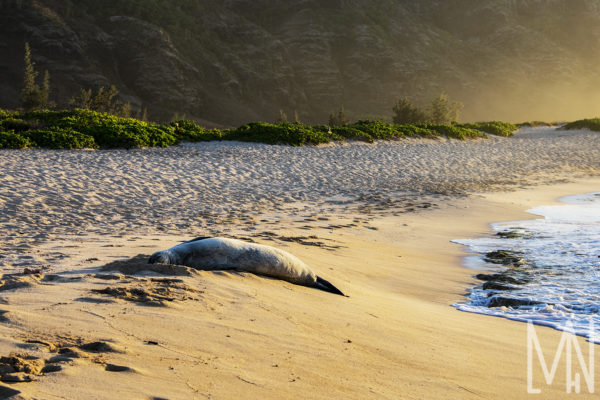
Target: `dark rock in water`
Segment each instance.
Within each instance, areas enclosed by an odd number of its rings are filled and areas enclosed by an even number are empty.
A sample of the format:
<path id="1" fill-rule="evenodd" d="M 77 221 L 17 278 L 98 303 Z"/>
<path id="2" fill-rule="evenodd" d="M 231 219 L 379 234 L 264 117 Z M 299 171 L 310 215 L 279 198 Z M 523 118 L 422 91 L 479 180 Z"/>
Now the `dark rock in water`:
<path id="1" fill-rule="evenodd" d="M 510 291 L 519 289 L 519 285 L 524 285 L 531 281 L 531 277 L 526 273 L 520 270 L 510 269 L 499 273 L 487 274 L 479 274 L 475 276 L 478 279 L 484 281 L 482 288 L 484 290 Z"/>
<path id="2" fill-rule="evenodd" d="M 520 266 L 526 264 L 526 262 L 523 258 L 521 253 L 508 250 L 499 250 L 486 253 L 484 260 L 489 263 L 504 265 Z"/>
<path id="3" fill-rule="evenodd" d="M 496 281 L 488 281 L 483 284 L 482 288 L 485 290 L 497 290 L 506 291 L 515 290 L 519 288 L 512 285 L 503 283 Z"/>
<path id="4" fill-rule="evenodd" d="M 522 235 L 515 231 L 501 231 L 503 232 L 499 232 L 495 235 L 500 237 L 502 238 L 511 239 L 513 239 L 520 238 Z"/>
<path id="5" fill-rule="evenodd" d="M 478 279 L 487 282 L 495 282 L 514 285 L 522 285 L 528 283 L 531 279 L 524 273 L 517 273 L 513 270 L 509 270 L 501 273 L 487 274 L 479 274 L 474 277 Z"/>
<path id="6" fill-rule="evenodd" d="M 540 302 L 534 301 L 527 299 L 521 299 L 517 298 L 505 297 L 500 295 L 496 295 L 489 299 L 488 308 L 503 307 L 510 307 L 515 308 L 523 306 L 527 306 L 539 304 L 543 304 Z"/>
<path id="7" fill-rule="evenodd" d="M 511 229 L 513 230 L 509 230 L 498 232 L 496 233 L 496 237 L 497 236 L 504 239 L 532 239 L 535 237 L 532 233 L 525 231 L 522 229 Z"/>

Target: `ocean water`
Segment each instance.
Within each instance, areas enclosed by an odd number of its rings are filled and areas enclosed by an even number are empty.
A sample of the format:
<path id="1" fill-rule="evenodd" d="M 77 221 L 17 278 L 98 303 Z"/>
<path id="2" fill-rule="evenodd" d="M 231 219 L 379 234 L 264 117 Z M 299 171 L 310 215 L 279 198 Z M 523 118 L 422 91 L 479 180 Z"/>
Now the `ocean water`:
<path id="1" fill-rule="evenodd" d="M 467 258 L 466 263 L 468 267 L 490 271 L 476 276 L 482 283 L 469 290 L 466 300 L 455 305 L 459 310 L 501 317 L 553 327 L 560 330 L 568 330 L 600 344 L 600 192 L 561 198 L 562 205 L 536 207 L 527 211 L 541 218 L 529 220 L 497 223 L 493 224 L 494 236 L 453 241 L 467 247 L 468 251 L 475 254 Z"/>

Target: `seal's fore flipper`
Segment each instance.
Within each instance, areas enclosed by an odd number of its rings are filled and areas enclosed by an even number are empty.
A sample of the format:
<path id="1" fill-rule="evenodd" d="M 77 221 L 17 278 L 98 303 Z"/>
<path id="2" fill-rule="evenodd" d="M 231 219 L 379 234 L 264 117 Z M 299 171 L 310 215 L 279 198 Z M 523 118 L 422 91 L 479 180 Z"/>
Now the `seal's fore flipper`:
<path id="1" fill-rule="evenodd" d="M 151 255 L 148 261 L 146 262 L 149 264 L 154 264 L 159 262 L 160 260 L 160 255 L 158 253 L 154 253 L 156 254 Z"/>
<path id="2" fill-rule="evenodd" d="M 322 290 L 335 294 L 336 294 L 348 297 L 346 295 L 329 282 L 321 277 L 317 276 L 316 284 L 315 287 Z"/>

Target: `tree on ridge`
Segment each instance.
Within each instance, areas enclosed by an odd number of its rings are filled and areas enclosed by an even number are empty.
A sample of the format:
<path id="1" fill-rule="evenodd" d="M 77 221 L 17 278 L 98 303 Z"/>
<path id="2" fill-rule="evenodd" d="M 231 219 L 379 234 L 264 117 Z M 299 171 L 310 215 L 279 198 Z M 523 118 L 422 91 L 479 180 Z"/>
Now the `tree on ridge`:
<path id="1" fill-rule="evenodd" d="M 50 94 L 50 75 L 48 71 L 45 71 L 44 76 L 43 83 L 41 87 L 35 82 L 39 74 L 35 68 L 35 64 L 31 58 L 31 49 L 29 43 L 25 43 L 24 68 L 24 76 L 23 87 L 21 93 L 21 101 L 23 108 L 27 111 L 37 110 L 50 108 L 52 104 L 49 100 Z"/>

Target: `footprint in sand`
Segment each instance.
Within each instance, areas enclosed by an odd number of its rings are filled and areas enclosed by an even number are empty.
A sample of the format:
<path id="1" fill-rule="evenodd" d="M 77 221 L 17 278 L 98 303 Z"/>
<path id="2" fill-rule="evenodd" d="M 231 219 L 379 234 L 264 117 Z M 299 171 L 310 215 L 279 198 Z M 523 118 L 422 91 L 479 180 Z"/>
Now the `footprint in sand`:
<path id="1" fill-rule="evenodd" d="M 98 357 L 98 355 L 108 353 L 124 353 L 116 345 L 101 341 L 95 341 L 81 344 L 59 345 L 44 340 L 30 339 L 25 344 L 29 345 L 33 344 L 40 345 L 49 351 L 52 356 L 46 359 L 32 354 L 22 353 L 12 353 L 8 356 L 4 356 L 0 357 L 0 381 L 5 382 L 31 382 L 37 380 L 41 376 L 62 371 L 65 365 L 77 366 L 73 364 L 74 359 L 89 360 L 94 363 L 102 365 L 107 372 L 136 372 L 133 368 L 126 366 L 109 363 L 104 361 L 103 357 Z M 4 389 L 0 385 L 0 396 Z"/>

